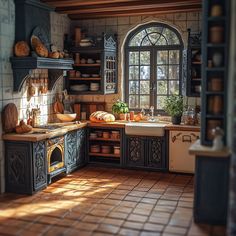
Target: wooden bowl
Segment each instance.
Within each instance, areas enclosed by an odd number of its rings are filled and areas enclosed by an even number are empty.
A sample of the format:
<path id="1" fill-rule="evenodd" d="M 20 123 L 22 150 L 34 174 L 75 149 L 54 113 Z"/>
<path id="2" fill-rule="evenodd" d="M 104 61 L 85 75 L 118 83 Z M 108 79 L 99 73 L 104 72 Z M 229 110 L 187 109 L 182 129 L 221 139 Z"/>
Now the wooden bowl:
<path id="1" fill-rule="evenodd" d="M 68 122 L 73 121 L 76 117 L 77 114 L 75 113 L 70 114 L 66 114 L 56 113 L 57 118 L 62 122 Z"/>

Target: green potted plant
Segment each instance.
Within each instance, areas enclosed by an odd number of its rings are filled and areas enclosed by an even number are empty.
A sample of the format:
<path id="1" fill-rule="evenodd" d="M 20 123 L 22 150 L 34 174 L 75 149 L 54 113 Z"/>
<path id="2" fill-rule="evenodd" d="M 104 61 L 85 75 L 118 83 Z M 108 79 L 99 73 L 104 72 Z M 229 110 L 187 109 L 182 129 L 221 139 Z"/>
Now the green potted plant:
<path id="1" fill-rule="evenodd" d="M 168 97 L 167 97 L 164 102 L 164 109 L 172 118 L 172 123 L 175 124 L 180 124 L 181 122 L 181 118 L 183 111 L 183 97 L 180 95 L 172 95 Z"/>
<path id="2" fill-rule="evenodd" d="M 126 114 L 127 112 L 128 114 L 129 110 L 127 103 L 123 102 L 119 100 L 118 100 L 113 104 L 112 109 L 113 114 L 118 115 L 120 120 L 125 120 Z"/>

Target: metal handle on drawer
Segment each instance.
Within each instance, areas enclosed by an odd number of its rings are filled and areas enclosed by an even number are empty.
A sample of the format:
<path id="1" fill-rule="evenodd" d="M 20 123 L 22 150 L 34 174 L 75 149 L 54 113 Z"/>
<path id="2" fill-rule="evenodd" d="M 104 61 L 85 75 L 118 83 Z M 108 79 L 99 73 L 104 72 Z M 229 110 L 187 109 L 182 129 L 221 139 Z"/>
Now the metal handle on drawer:
<path id="1" fill-rule="evenodd" d="M 178 134 L 173 136 L 172 139 L 173 144 L 176 140 L 177 138 L 177 137 L 181 135 L 183 133 L 178 133 Z"/>
<path id="2" fill-rule="evenodd" d="M 190 142 L 191 144 L 192 140 L 192 139 L 190 135 L 183 135 L 182 138 L 182 142 Z"/>

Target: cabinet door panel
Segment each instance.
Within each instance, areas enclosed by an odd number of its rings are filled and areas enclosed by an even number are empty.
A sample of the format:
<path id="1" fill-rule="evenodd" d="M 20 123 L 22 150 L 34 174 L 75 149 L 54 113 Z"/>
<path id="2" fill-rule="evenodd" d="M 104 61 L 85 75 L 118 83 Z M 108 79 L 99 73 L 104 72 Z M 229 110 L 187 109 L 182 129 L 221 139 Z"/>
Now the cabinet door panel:
<path id="1" fill-rule="evenodd" d="M 76 165 L 77 159 L 77 154 L 76 141 L 77 135 L 76 137 L 76 132 L 71 132 L 66 135 L 65 144 L 65 157 L 67 169 L 67 172 L 73 167 Z"/>
<path id="2" fill-rule="evenodd" d="M 20 193 L 27 194 L 25 193 L 32 194 L 33 190 L 32 183 L 32 173 L 31 175 L 32 168 L 31 161 L 32 155 L 31 157 L 32 150 L 31 146 L 29 142 L 6 142 L 5 146 L 6 154 L 6 192 Z"/>
<path id="3" fill-rule="evenodd" d="M 47 186 L 47 169 L 46 150 L 46 146 L 44 141 L 39 142 L 33 143 L 33 172 L 34 176 L 33 177 L 34 185 L 34 189 L 35 191 L 43 188 Z"/>
<path id="4" fill-rule="evenodd" d="M 84 129 L 79 129 L 77 132 L 77 153 L 78 151 L 77 158 L 77 164 L 79 165 L 83 165 L 85 162 L 85 158 L 86 142 L 85 143 L 86 135 L 86 130 Z"/>
<path id="5" fill-rule="evenodd" d="M 148 155 L 147 156 L 147 165 L 148 167 L 159 168 L 166 168 L 166 159 L 164 149 L 164 141 L 162 137 L 156 137 L 152 138 L 147 138 Z"/>
<path id="6" fill-rule="evenodd" d="M 127 139 L 127 148 L 126 153 L 127 157 L 125 157 L 127 165 L 129 166 L 136 167 L 144 166 L 144 153 L 145 139 L 141 137 L 134 137 L 128 136 Z"/>

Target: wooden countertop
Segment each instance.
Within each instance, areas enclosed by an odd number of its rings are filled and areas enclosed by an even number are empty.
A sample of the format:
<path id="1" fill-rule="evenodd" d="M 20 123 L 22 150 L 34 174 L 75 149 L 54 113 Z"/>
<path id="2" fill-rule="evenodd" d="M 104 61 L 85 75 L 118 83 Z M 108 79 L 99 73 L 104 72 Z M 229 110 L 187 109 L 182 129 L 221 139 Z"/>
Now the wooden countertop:
<path id="1" fill-rule="evenodd" d="M 193 131 L 200 132 L 200 126 L 185 125 L 183 124 L 178 125 L 168 124 L 165 128 L 166 130 L 170 130 L 185 131 Z"/>
<path id="2" fill-rule="evenodd" d="M 192 154 L 196 156 L 204 156 L 214 158 L 224 157 L 225 158 L 229 157 L 231 154 L 231 153 L 229 149 L 230 148 L 224 147 L 222 150 L 218 151 L 213 150 L 212 147 L 204 146 L 200 144 L 200 140 L 198 140 L 190 146 L 189 150 L 189 154 Z"/>
<path id="3" fill-rule="evenodd" d="M 59 123 L 57 124 L 62 126 L 58 128 L 50 131 L 46 129 L 34 128 L 33 129 L 31 132 L 23 134 L 11 133 L 7 134 L 3 134 L 2 138 L 4 139 L 2 140 L 15 141 L 26 141 L 35 142 L 39 141 L 44 140 L 58 136 L 66 134 L 67 132 L 82 128 L 87 126 L 87 122 L 82 122 L 84 123 L 65 125 L 62 124 L 64 123 Z"/>
<path id="4" fill-rule="evenodd" d="M 88 122 L 88 127 L 105 127 L 120 128 L 125 128 L 125 124 L 129 123 L 125 121 L 118 121 L 110 122 L 106 122 L 96 123 L 88 121 L 87 124 Z"/>
<path id="5" fill-rule="evenodd" d="M 58 136 L 63 135 L 68 132 L 74 130 L 88 126 L 89 127 L 98 127 L 125 128 L 126 123 L 130 123 L 127 121 L 121 121 L 117 120 L 119 121 L 111 122 L 93 123 L 89 121 L 83 121 L 82 123 L 76 124 L 72 124 L 54 123 L 51 125 L 58 125 L 62 127 L 53 130 L 49 130 L 37 128 L 33 128 L 31 132 L 23 134 L 18 134 L 14 133 L 4 134 L 2 135 L 3 140 L 16 141 L 28 141 L 35 142 L 51 138 Z M 191 131 L 200 131 L 200 127 L 198 126 L 189 126 L 181 124 L 182 125 L 174 125 L 170 123 L 164 122 L 166 125 L 165 128 L 166 130 L 170 130 Z"/>

